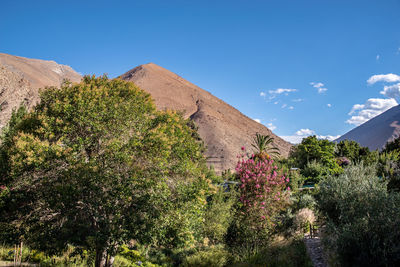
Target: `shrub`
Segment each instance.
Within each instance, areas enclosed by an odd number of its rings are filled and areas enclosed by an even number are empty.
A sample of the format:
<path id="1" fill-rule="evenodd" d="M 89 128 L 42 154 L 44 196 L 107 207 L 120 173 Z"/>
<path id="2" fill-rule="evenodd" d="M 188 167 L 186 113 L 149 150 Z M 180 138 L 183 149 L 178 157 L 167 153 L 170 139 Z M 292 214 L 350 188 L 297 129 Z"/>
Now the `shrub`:
<path id="1" fill-rule="evenodd" d="M 295 224 L 298 230 L 303 233 L 307 231 L 309 226 L 313 224 L 315 221 L 315 216 L 312 210 L 311 210 L 307 208 L 303 208 L 297 212 L 295 218 Z"/>
<path id="2" fill-rule="evenodd" d="M 315 160 L 312 161 L 307 163 L 301 171 L 301 173 L 305 178 L 306 176 L 306 183 L 319 183 L 321 179 L 329 174 L 329 168 L 320 163 Z"/>
<path id="3" fill-rule="evenodd" d="M 282 174 L 278 174 L 278 169 L 273 160 L 266 159 L 264 160 L 252 157 L 246 160 L 243 156 L 239 161 L 236 169 L 238 177 L 240 181 L 239 192 L 240 197 L 234 220 L 229 228 L 227 239 L 229 245 L 234 251 L 239 250 L 243 253 L 251 255 L 255 253 L 268 242 L 277 224 L 278 215 L 288 203 L 290 188 L 286 186 L 290 180 Z"/>
<path id="4" fill-rule="evenodd" d="M 343 266 L 398 266 L 400 262 L 400 222 L 400 195 L 394 192 L 388 193 L 384 182 L 375 175 L 374 166 L 360 166 L 351 166 L 339 177 L 330 176 L 320 184 L 318 199 L 322 214 L 327 217 L 327 224 L 324 242 L 329 249 L 336 252 L 339 263 Z"/>
<path id="5" fill-rule="evenodd" d="M 213 248 L 198 252 L 185 258 L 184 262 L 183 262 L 182 266 L 187 267 L 202 267 L 202 266 L 206 267 L 211 266 L 216 267 L 220 267 L 225 266 L 227 262 L 229 257 L 229 253 L 222 248 L 220 247 L 213 247 Z"/>
<path id="6" fill-rule="evenodd" d="M 315 200 L 313 196 L 309 194 L 301 192 L 298 192 L 291 195 L 290 200 L 290 206 L 285 211 L 280 214 L 279 219 L 279 224 L 277 229 L 276 229 L 278 233 L 283 234 L 286 238 L 302 236 L 304 232 L 304 226 L 301 225 L 296 218 L 300 210 L 306 209 L 311 211 L 314 216 L 314 220 L 315 220 L 317 209 L 316 205 L 317 205 Z"/>
<path id="7" fill-rule="evenodd" d="M 310 209 L 314 211 L 316 208 L 317 203 L 316 202 L 315 198 L 312 195 L 308 194 L 300 194 L 298 198 L 297 203 L 296 202 L 297 209 L 301 209 L 306 208 Z"/>
<path id="8" fill-rule="evenodd" d="M 303 241 L 303 237 L 299 238 L 291 238 L 284 240 L 277 240 L 272 243 L 267 247 L 264 248 L 258 253 L 249 258 L 242 261 L 232 266 L 243 267 L 263 266 L 274 267 L 298 266 L 304 267 L 309 267 L 313 266 L 307 252 L 306 247 Z"/>
<path id="9" fill-rule="evenodd" d="M 233 206 L 237 200 L 237 196 L 236 191 L 232 190 L 225 192 L 225 188 L 222 186 L 220 186 L 215 194 L 211 196 L 211 198 L 208 202 L 207 209 L 205 214 L 204 229 L 204 234 L 207 239 L 209 243 L 214 245 L 219 243 L 223 243 L 229 226 L 231 224 L 233 212 Z"/>
<path id="10" fill-rule="evenodd" d="M 387 152 L 382 152 L 379 156 L 377 162 L 377 175 L 385 179 L 388 183 L 388 190 L 400 191 L 400 151 L 398 150 Z"/>
<path id="11" fill-rule="evenodd" d="M 132 262 L 144 261 L 145 259 L 141 254 L 139 251 L 132 249 L 128 248 L 126 245 L 122 245 L 119 249 L 119 250 L 118 254 L 122 256 L 127 259 L 128 259 Z"/>

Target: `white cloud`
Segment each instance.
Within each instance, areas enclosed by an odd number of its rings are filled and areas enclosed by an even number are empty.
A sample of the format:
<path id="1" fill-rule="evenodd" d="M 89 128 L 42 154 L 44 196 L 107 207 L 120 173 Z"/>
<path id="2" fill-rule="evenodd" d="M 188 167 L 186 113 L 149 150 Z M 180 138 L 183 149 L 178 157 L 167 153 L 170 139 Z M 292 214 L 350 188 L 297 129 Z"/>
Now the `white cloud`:
<path id="1" fill-rule="evenodd" d="M 339 135 L 334 136 L 330 135 L 325 135 L 327 136 L 322 135 L 318 135 L 317 138 L 320 139 L 325 139 L 331 141 L 335 140 L 341 136 Z"/>
<path id="2" fill-rule="evenodd" d="M 266 97 L 266 93 L 264 92 L 260 92 L 260 96 L 262 97 Z"/>
<path id="3" fill-rule="evenodd" d="M 388 86 L 384 86 L 384 90 L 379 93 L 387 97 L 392 98 L 398 98 L 400 95 L 400 83 L 399 83 L 392 85 Z"/>
<path id="4" fill-rule="evenodd" d="M 327 106 L 329 108 L 333 107 L 331 106 L 333 105 L 328 103 Z"/>
<path id="5" fill-rule="evenodd" d="M 379 60 L 380 59 L 380 55 L 378 55 L 380 54 L 376 55 L 376 60 Z"/>
<path id="6" fill-rule="evenodd" d="M 314 86 L 313 87 L 318 89 L 318 93 L 323 93 L 327 91 L 328 89 L 324 87 L 324 84 L 320 82 L 310 82 L 310 85 Z"/>
<path id="7" fill-rule="evenodd" d="M 369 98 L 365 104 L 354 104 L 348 115 L 354 115 L 346 121 L 346 123 L 355 125 L 357 126 L 367 121 L 380 114 L 393 107 L 398 105 L 397 101 L 392 98 L 388 99 L 374 98 Z"/>
<path id="8" fill-rule="evenodd" d="M 293 110 L 295 108 L 293 106 L 289 106 L 288 108 L 289 110 Z"/>
<path id="9" fill-rule="evenodd" d="M 315 131 L 311 130 L 307 128 L 305 129 L 301 129 L 295 132 L 297 133 L 294 133 L 298 136 L 307 136 L 315 134 Z"/>
<path id="10" fill-rule="evenodd" d="M 320 82 L 310 82 L 310 86 L 311 85 L 316 88 L 319 88 L 324 86 L 324 84 Z"/>
<path id="11" fill-rule="evenodd" d="M 276 101 L 274 103 L 275 105 L 279 103 L 280 102 Z"/>
<path id="12" fill-rule="evenodd" d="M 272 94 L 277 95 L 275 94 L 280 94 L 285 93 L 287 95 L 289 95 L 287 94 L 291 92 L 295 92 L 298 90 L 296 89 L 291 89 L 279 88 L 275 90 L 269 90 L 269 93 Z"/>
<path id="13" fill-rule="evenodd" d="M 266 126 L 272 131 L 276 129 L 277 127 L 271 122 L 269 123 L 268 123 L 264 126 Z M 257 122 L 258 123 L 262 124 L 262 123 L 261 119 L 254 118 L 253 120 Z"/>
<path id="14" fill-rule="evenodd" d="M 287 107 L 287 104 L 284 104 L 280 107 L 283 108 Z"/>
<path id="15" fill-rule="evenodd" d="M 301 129 L 295 132 L 295 134 L 290 136 L 281 136 L 283 139 L 291 143 L 296 144 L 301 143 L 302 139 L 312 135 L 316 135 L 317 138 L 320 139 L 326 139 L 330 141 L 332 141 L 340 137 L 340 135 L 335 136 L 331 135 L 318 135 L 314 132 L 316 131 L 307 128 L 305 129 Z"/>
<path id="16" fill-rule="evenodd" d="M 292 102 L 301 102 L 305 100 L 303 99 L 300 98 L 296 99 L 292 99 Z"/>
<path id="17" fill-rule="evenodd" d="M 377 82 L 383 81 L 384 82 L 400 82 L 400 76 L 392 73 L 388 73 L 390 74 L 384 74 L 374 75 L 370 77 L 367 81 L 368 84 L 373 84 Z"/>
<path id="18" fill-rule="evenodd" d="M 302 136 L 293 135 L 291 136 L 280 136 L 281 138 L 290 143 L 295 144 L 301 143 L 302 139 L 306 137 Z"/>
<path id="19" fill-rule="evenodd" d="M 268 123 L 266 126 L 272 131 L 276 129 L 277 128 L 274 124 L 273 126 L 273 123 Z"/>

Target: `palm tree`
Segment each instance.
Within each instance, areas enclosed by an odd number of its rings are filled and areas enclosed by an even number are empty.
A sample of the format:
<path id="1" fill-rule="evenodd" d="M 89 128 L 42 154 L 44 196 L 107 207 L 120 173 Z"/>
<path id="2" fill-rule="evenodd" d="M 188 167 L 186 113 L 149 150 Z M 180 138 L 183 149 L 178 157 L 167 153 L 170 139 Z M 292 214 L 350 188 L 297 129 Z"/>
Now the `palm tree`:
<path id="1" fill-rule="evenodd" d="M 270 135 L 262 135 L 258 133 L 256 133 L 256 135 L 253 139 L 252 147 L 256 149 L 256 152 L 255 157 L 263 160 L 267 158 L 276 157 L 280 155 L 279 149 L 274 145 L 274 138 L 269 136 Z"/>

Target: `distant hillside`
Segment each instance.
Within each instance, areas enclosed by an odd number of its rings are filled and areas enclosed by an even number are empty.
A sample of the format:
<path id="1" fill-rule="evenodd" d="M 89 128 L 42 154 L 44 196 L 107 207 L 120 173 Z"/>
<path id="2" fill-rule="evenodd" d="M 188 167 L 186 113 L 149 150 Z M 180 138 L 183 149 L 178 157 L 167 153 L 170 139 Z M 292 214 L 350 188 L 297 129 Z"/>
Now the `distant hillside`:
<path id="1" fill-rule="evenodd" d="M 355 128 L 342 136 L 335 141 L 345 140 L 345 139 L 357 141 L 359 143 L 363 146 L 369 147 L 371 150 L 382 149 L 387 142 L 397 138 L 400 136 L 400 106 L 396 106 L 373 118 L 361 125 Z"/>
<path id="2" fill-rule="evenodd" d="M 60 65 L 53 61 L 40 60 L 36 59 L 31 59 L 0 53 L 0 129 L 6 124 L 10 117 L 13 109 L 19 107 L 22 102 L 29 108 L 33 107 L 39 99 L 38 89 L 48 86 L 59 86 L 64 79 L 69 79 L 70 81 L 77 82 L 81 80 L 81 76 L 70 67 L 65 65 Z"/>
<path id="3" fill-rule="evenodd" d="M 240 152 L 241 145 L 251 150 L 251 139 L 257 132 L 265 135 L 269 135 L 275 138 L 275 144 L 280 150 L 282 155 L 287 156 L 292 145 L 274 134 L 268 128 L 246 116 L 236 109 L 204 90 L 173 73 L 155 64 L 150 63 L 143 65 L 137 67 L 120 76 L 121 79 L 133 82 L 141 88 L 150 93 L 155 100 L 156 105 L 160 109 L 170 109 L 182 111 L 186 118 L 191 118 L 199 128 L 199 134 L 204 141 L 207 147 L 206 155 L 209 163 L 214 165 L 216 171 L 221 171 L 229 168 L 233 170 L 237 161 L 236 157 Z"/>

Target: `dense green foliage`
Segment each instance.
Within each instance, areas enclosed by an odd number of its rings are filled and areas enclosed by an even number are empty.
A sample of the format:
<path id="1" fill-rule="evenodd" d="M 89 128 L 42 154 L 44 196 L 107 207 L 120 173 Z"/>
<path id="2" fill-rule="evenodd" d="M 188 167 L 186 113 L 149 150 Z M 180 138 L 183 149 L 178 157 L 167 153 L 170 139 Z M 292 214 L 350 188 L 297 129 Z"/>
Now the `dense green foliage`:
<path id="1" fill-rule="evenodd" d="M 370 151 L 367 147 L 363 147 L 358 144 L 357 142 L 349 140 L 341 140 L 336 146 L 336 151 L 335 153 L 337 157 L 344 157 L 350 160 L 353 164 L 357 164 L 361 162 L 363 162 L 366 164 L 370 164 L 375 162 L 379 153 L 376 151 Z"/>
<path id="2" fill-rule="evenodd" d="M 318 196 L 320 210 L 326 218 L 327 224 L 325 243 L 330 250 L 335 253 L 341 266 L 396 266 L 400 264 L 400 234 L 398 230 L 400 226 L 400 194 L 393 192 L 388 194 L 385 182 L 377 177 L 373 166 L 366 166 L 360 165 L 347 168 L 344 173 L 338 176 L 330 176 L 320 183 L 320 190 Z"/>
<path id="3" fill-rule="evenodd" d="M 342 172 L 342 169 L 339 165 L 336 160 L 335 153 L 335 144 L 327 140 L 323 140 L 319 139 L 315 136 L 310 136 L 303 139 L 302 142 L 294 147 L 290 154 L 290 158 L 292 158 L 295 165 L 295 167 L 299 168 L 302 175 L 306 177 L 306 181 L 312 183 L 318 183 L 321 178 L 327 174 L 338 174 Z"/>
<path id="4" fill-rule="evenodd" d="M 306 248 L 301 236 L 300 238 L 290 238 L 286 240 L 279 240 L 272 242 L 258 253 L 254 255 L 242 262 L 237 264 L 232 265 L 235 267 L 247 267 L 260 266 L 283 267 L 291 266 L 306 267 L 312 267 L 313 265 L 309 257 Z"/>
<path id="5" fill-rule="evenodd" d="M 18 121 L 19 111 L 9 125 L 1 152 L 6 168 L 2 169 L 2 181 L 10 191 L 9 196 L 2 198 L 7 209 L 2 211 L 19 229 L 31 247 L 54 253 L 64 250 L 67 244 L 97 251 L 96 263 L 115 254 L 119 245 L 132 239 L 151 245 L 171 247 L 190 246 L 200 239 L 203 226 L 203 217 L 206 207 L 206 198 L 211 184 L 205 177 L 206 169 L 201 144 L 195 139 L 196 134 L 185 119 L 173 112 L 157 112 L 149 95 L 132 84 L 119 80 L 109 80 L 105 77 L 96 78 L 86 76 L 81 84 L 65 83 L 61 89 L 49 88 L 41 93 L 41 101 L 35 109 Z"/>

